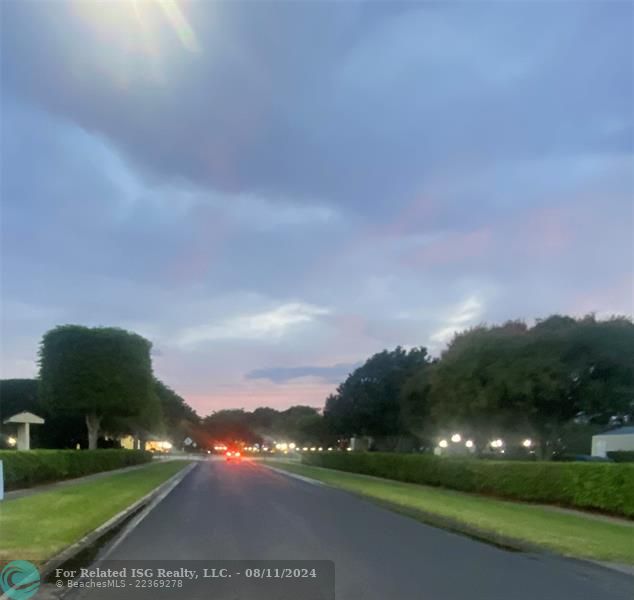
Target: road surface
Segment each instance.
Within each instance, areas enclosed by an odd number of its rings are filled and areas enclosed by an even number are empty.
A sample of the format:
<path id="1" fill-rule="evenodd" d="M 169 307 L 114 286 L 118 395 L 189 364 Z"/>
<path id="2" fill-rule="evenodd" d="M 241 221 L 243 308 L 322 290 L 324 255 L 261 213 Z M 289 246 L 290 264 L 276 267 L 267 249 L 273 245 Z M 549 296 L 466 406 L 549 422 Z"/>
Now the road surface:
<path id="1" fill-rule="evenodd" d="M 631 600 L 634 596 L 634 578 L 581 562 L 550 556 L 512 552 L 423 524 L 345 492 L 304 482 L 270 470 L 254 461 L 232 464 L 213 460 L 201 463 L 109 554 L 108 559 L 128 560 L 261 559 L 328 559 L 336 564 L 336 600 Z"/>

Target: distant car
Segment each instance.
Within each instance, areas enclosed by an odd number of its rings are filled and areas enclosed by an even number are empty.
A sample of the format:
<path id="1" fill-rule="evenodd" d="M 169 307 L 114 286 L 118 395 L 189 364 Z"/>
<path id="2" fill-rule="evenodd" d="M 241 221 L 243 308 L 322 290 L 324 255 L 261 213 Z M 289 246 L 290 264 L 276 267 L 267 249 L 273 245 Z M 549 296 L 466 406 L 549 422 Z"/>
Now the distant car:
<path id="1" fill-rule="evenodd" d="M 241 454 L 239 451 L 229 450 L 225 452 L 225 457 L 227 462 L 232 462 L 230 461 L 239 462 L 241 459 Z"/>

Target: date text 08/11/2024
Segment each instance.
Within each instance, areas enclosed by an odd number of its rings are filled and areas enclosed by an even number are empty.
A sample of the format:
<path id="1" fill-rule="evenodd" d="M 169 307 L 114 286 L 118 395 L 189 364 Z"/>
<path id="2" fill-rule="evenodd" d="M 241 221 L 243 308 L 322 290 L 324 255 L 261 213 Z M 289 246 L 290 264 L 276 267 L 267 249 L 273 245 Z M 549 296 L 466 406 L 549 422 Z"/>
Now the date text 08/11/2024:
<path id="1" fill-rule="evenodd" d="M 181 568 L 175 569 L 155 568 L 129 568 L 125 567 L 118 569 L 95 567 L 97 568 L 83 568 L 75 570 L 70 570 L 58 568 L 55 572 L 55 577 L 68 579 L 83 578 L 146 578 L 171 579 L 186 579 L 191 580 L 201 578 L 224 578 L 233 576 L 228 568 L 202 568 L 200 573 L 194 569 Z M 284 569 L 257 568 L 245 570 L 253 572 L 246 575 L 267 578 L 304 577 L 316 578 L 316 569 Z M 240 572 L 233 573 L 239 576 Z"/>

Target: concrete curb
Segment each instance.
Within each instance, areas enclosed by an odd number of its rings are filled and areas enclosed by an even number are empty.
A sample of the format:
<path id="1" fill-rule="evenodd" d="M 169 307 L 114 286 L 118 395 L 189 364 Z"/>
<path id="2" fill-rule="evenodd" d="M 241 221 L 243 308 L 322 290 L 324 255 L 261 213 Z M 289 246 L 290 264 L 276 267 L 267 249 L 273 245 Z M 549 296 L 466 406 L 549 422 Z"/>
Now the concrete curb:
<path id="1" fill-rule="evenodd" d="M 49 560 L 41 567 L 40 572 L 42 580 L 56 568 L 65 562 L 71 559 L 87 547 L 93 544 L 101 537 L 119 524 L 144 505 L 149 503 L 159 495 L 162 499 L 192 471 L 196 467 L 198 463 L 194 463 L 185 467 L 159 486 L 131 505 L 88 534 L 80 540 L 65 549 Z M 6 597 L 1 595 L 0 600 L 2 600 Z"/>
<path id="2" fill-rule="evenodd" d="M 550 556 L 595 568 L 604 569 L 634 578 L 634 566 L 603 561 L 566 556 L 546 549 L 538 545 L 493 533 L 484 532 L 477 528 L 452 519 L 417 509 L 413 509 L 366 495 L 327 484 L 321 481 L 270 466 L 266 463 L 262 463 L 265 467 L 277 472 L 310 484 L 328 487 L 353 495 L 409 517 L 430 526 L 440 528 L 458 535 L 465 535 L 484 543 L 493 544 L 507 550 L 524 552 L 539 555 Z M 327 471 L 330 469 L 322 468 Z"/>
<path id="3" fill-rule="evenodd" d="M 281 469 L 273 467 L 268 464 L 261 462 L 260 464 L 266 468 L 271 470 L 275 472 L 313 485 L 325 486 L 328 485 L 323 482 L 291 472 Z"/>
<path id="4" fill-rule="evenodd" d="M 108 556 L 121 544 L 152 511 L 155 507 L 177 487 L 180 483 L 198 464 L 193 464 L 179 472 L 178 474 L 161 486 L 140 513 L 129 522 L 125 527 L 102 551 L 97 558 L 95 562 L 99 562 L 103 560 L 107 560 Z"/>

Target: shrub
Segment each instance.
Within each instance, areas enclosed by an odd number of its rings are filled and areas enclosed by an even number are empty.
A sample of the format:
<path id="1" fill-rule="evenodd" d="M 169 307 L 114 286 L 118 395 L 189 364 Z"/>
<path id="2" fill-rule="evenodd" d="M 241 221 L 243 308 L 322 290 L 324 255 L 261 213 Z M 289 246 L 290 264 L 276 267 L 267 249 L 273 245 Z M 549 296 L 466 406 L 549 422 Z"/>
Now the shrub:
<path id="1" fill-rule="evenodd" d="M 144 463 L 151 461 L 152 457 L 151 453 L 138 450 L 116 450 L 47 450 L 17 451 L 0 451 L 0 459 L 3 463 L 5 486 L 7 490 L 17 489 L 67 479 Z"/>
<path id="2" fill-rule="evenodd" d="M 606 453 L 608 457 L 616 462 L 634 462 L 634 451 L 610 451 Z"/>
<path id="3" fill-rule="evenodd" d="M 338 453 L 304 455 L 302 461 L 307 464 L 408 482 L 429 485 L 523 501 L 555 504 L 575 508 L 593 509 L 634 518 L 634 465 L 625 464 L 593 463 L 520 462 L 486 461 L 470 458 L 444 458 L 433 456 L 386 454 L 380 453 Z"/>

